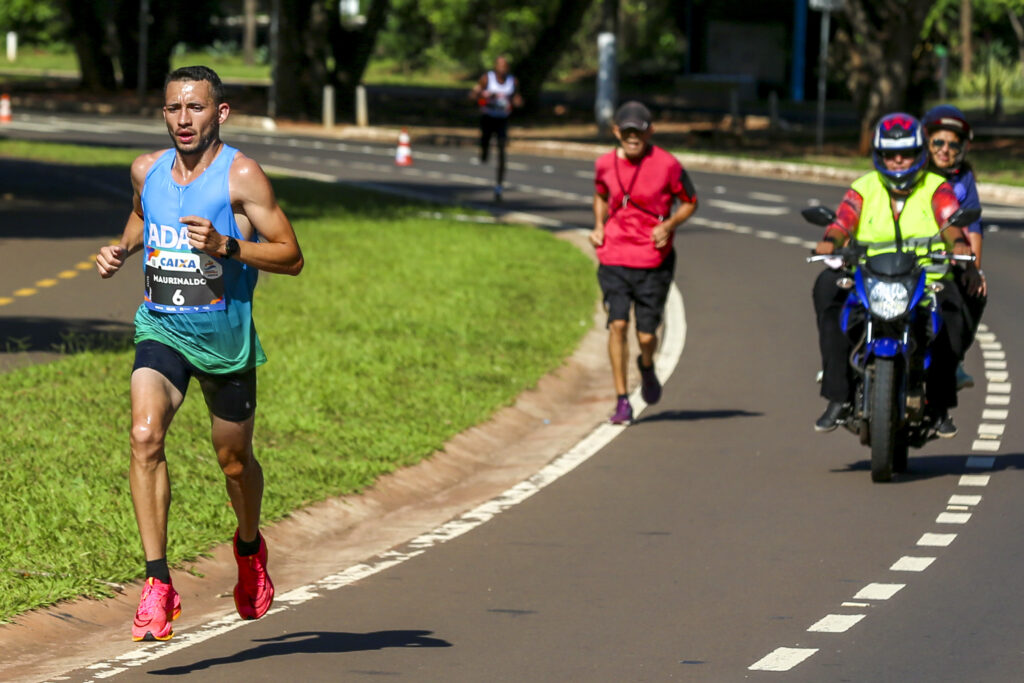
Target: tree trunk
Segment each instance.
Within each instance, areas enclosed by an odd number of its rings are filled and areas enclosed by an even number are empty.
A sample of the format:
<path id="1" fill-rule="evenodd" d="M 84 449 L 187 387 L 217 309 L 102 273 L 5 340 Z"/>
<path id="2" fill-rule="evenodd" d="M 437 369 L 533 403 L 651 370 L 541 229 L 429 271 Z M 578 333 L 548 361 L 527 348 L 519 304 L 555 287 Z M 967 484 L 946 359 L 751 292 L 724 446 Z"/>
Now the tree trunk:
<path id="1" fill-rule="evenodd" d="M 170 57 L 181 28 L 182 22 L 176 6 L 160 2 L 150 2 L 151 19 L 148 29 L 148 47 L 145 67 L 146 73 L 146 90 L 150 92 L 162 90 L 165 78 L 170 70 Z M 138 82 L 139 65 L 139 0 L 124 0 L 118 4 L 115 18 L 120 40 L 120 61 L 122 69 L 122 88 L 133 89 Z"/>
<path id="2" fill-rule="evenodd" d="M 106 18 L 102 14 L 102 8 L 96 3 L 88 3 L 77 0 L 62 0 L 62 4 L 70 20 L 68 24 L 68 36 L 75 49 L 81 74 L 81 87 L 86 89 L 112 91 L 117 88 L 114 68 L 112 58 L 105 51 L 102 37 L 106 35 Z"/>
<path id="3" fill-rule="evenodd" d="M 907 105 L 907 93 L 914 65 L 914 52 L 919 43 L 919 37 L 931 0 L 895 0 L 885 5 L 879 5 L 871 0 L 847 0 L 845 18 L 852 34 L 847 39 L 847 48 L 850 52 L 850 73 L 848 84 L 860 114 L 860 153 L 869 153 L 874 125 L 883 114 L 905 109 Z"/>
<path id="4" fill-rule="evenodd" d="M 1006 11 L 1018 43 L 1018 52 L 1019 66 L 1024 74 L 1024 26 L 1014 10 L 1008 7 Z"/>
<path id="5" fill-rule="evenodd" d="M 961 45 L 961 73 L 966 76 L 970 74 L 972 70 L 972 54 L 973 50 L 972 39 L 972 0 L 961 0 L 960 19 Z"/>
<path id="6" fill-rule="evenodd" d="M 331 2 L 328 11 L 328 37 L 334 59 L 334 69 L 330 78 L 336 87 L 338 111 L 351 116 L 355 109 L 355 96 L 356 88 L 360 83 L 373 50 L 379 32 L 385 23 L 390 6 L 390 0 L 373 0 L 367 12 L 365 24 L 359 28 L 348 28 L 342 23 L 337 2 Z"/>
<path id="7" fill-rule="evenodd" d="M 323 85 L 326 81 L 325 50 L 326 28 L 322 3 L 312 0 L 280 0 L 280 10 L 278 30 L 279 51 L 276 78 L 276 115 L 307 120 L 320 118 Z"/>
<path id="8" fill-rule="evenodd" d="M 255 64 L 256 30 L 256 22 L 257 0 L 244 0 L 244 9 L 243 57 L 245 64 L 250 65 Z"/>
<path id="9" fill-rule="evenodd" d="M 571 42 L 581 24 L 586 11 L 590 7 L 592 0 L 561 0 L 557 12 L 540 32 L 530 52 L 514 67 L 513 72 L 519 81 L 519 89 L 524 101 L 524 109 L 526 113 L 538 111 L 541 88 L 566 48 Z"/>

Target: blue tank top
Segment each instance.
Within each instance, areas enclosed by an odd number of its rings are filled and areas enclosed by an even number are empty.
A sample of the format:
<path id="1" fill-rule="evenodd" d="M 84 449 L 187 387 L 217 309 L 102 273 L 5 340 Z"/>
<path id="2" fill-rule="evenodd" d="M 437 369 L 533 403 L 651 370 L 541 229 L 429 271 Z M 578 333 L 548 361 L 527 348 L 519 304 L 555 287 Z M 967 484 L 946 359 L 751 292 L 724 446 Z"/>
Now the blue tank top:
<path id="1" fill-rule="evenodd" d="M 154 340 L 176 349 L 200 370 L 214 375 L 247 370 L 267 362 L 252 320 L 252 301 L 259 270 L 230 259 L 215 258 L 189 246 L 186 226 L 180 224 L 179 217 L 194 215 L 209 219 L 218 233 L 244 240 L 235 220 L 229 193 L 229 171 L 238 149 L 224 144 L 212 164 L 187 185 L 177 183 L 171 174 L 176 155 L 173 147 L 161 155 L 147 173 L 142 191 L 145 297 L 135 316 L 135 341 Z"/>

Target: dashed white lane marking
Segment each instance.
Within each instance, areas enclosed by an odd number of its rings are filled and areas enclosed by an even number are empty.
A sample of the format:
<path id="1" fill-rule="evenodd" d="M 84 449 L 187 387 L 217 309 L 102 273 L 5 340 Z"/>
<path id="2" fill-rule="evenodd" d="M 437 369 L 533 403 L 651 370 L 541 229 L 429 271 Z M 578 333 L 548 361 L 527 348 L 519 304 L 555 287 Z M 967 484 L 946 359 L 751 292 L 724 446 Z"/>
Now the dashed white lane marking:
<path id="1" fill-rule="evenodd" d="M 982 495 L 976 495 L 954 494 L 949 499 L 948 504 L 953 505 L 978 506 L 982 499 Z"/>
<path id="2" fill-rule="evenodd" d="M 901 571 L 922 572 L 928 568 L 937 558 L 933 557 L 925 557 L 903 556 L 895 563 L 890 568 L 891 571 Z"/>
<path id="3" fill-rule="evenodd" d="M 985 376 L 988 382 L 1005 383 L 1009 378 L 1009 373 L 1004 370 L 990 370 L 986 369 Z"/>
<path id="4" fill-rule="evenodd" d="M 988 394 L 985 398 L 986 405 L 1008 405 L 1010 402 L 1010 395 L 1000 395 Z"/>
<path id="5" fill-rule="evenodd" d="M 779 647 L 752 665 L 747 669 L 754 670 L 780 672 L 788 671 L 798 665 L 817 652 L 819 649 L 805 648 L 793 648 Z"/>
<path id="6" fill-rule="evenodd" d="M 984 366 L 986 370 L 1005 370 L 1007 367 L 1007 362 L 1004 360 L 984 360 Z"/>
<path id="7" fill-rule="evenodd" d="M 973 513 L 953 512 L 941 512 L 936 519 L 936 523 L 943 524 L 966 524 L 970 519 Z"/>
<path id="8" fill-rule="evenodd" d="M 993 469 L 995 462 L 995 457 L 988 457 L 972 456 L 967 459 L 966 468 L 971 469 Z M 992 443 L 993 442 L 982 442 L 982 444 L 975 444 L 979 446 Z M 985 450 L 984 446 L 979 448 L 975 450 Z M 995 442 L 997 448 L 999 442 Z"/>
<path id="9" fill-rule="evenodd" d="M 1002 409 L 989 409 L 987 408 L 983 410 L 982 419 L 985 420 L 1006 420 L 1008 417 L 1008 410 Z"/>
<path id="10" fill-rule="evenodd" d="M 778 202 L 786 202 L 788 198 L 786 196 L 778 194 L 761 192 L 748 192 L 746 196 L 751 199 L 759 201 Z"/>
<path id="11" fill-rule="evenodd" d="M 722 210 L 728 213 L 736 213 L 771 216 L 781 216 L 789 213 L 790 209 L 787 207 L 754 205 L 725 200 L 715 199 L 709 199 L 706 204 Z"/>
<path id="12" fill-rule="evenodd" d="M 990 480 L 990 475 L 971 475 L 965 474 L 960 477 L 959 486 L 972 487 L 983 487 L 987 486 Z"/>
<path id="13" fill-rule="evenodd" d="M 810 632 L 841 633 L 847 631 L 863 619 L 867 615 L 861 614 L 853 614 L 849 615 L 837 614 L 829 614 L 817 622 L 806 630 Z"/>
<path id="14" fill-rule="evenodd" d="M 870 583 L 852 597 L 856 600 L 888 600 L 899 591 L 904 588 L 906 584 L 896 583 Z"/>
<path id="15" fill-rule="evenodd" d="M 924 533 L 917 542 L 917 546 L 932 547 L 948 547 L 955 539 L 957 534 Z"/>
<path id="16" fill-rule="evenodd" d="M 995 423 L 981 423 L 978 428 L 979 434 L 987 434 L 997 436 L 1002 436 L 1005 429 L 1005 424 Z"/>
<path id="17" fill-rule="evenodd" d="M 1012 389 L 1012 384 L 1008 382 L 989 382 L 987 390 L 990 394 L 1010 394 Z"/>
<path id="18" fill-rule="evenodd" d="M 1006 356 L 1005 351 L 999 350 L 984 350 L 982 355 L 985 360 L 1005 360 Z"/>

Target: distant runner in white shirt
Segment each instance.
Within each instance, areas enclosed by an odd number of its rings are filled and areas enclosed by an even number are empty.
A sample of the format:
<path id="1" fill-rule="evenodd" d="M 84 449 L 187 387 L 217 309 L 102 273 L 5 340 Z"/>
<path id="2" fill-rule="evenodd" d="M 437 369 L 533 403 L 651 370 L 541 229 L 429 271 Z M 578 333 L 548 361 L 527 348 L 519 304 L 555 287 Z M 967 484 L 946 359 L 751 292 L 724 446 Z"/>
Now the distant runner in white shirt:
<path id="1" fill-rule="evenodd" d="M 481 114 L 480 123 L 481 135 L 480 142 L 481 150 L 480 159 L 481 163 L 487 163 L 491 137 L 496 135 L 498 151 L 498 161 L 494 193 L 496 201 L 500 201 L 502 197 L 505 168 L 505 152 L 508 136 L 508 120 L 514 108 L 522 107 L 523 103 L 517 87 L 517 80 L 510 74 L 507 59 L 500 55 L 495 61 L 494 69 L 481 76 L 478 82 L 471 91 L 470 97 L 478 103 Z"/>

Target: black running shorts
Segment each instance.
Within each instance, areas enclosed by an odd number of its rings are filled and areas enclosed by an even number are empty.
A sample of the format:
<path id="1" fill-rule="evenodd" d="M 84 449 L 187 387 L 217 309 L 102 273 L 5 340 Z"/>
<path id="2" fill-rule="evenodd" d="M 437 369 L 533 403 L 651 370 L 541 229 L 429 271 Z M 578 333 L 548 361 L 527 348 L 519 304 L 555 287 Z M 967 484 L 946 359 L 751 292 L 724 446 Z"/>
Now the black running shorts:
<path id="1" fill-rule="evenodd" d="M 175 388 L 185 395 L 191 378 L 195 377 L 200 384 L 210 413 L 221 419 L 232 422 L 244 422 L 254 415 L 256 404 L 256 369 L 226 374 L 209 374 L 198 369 L 176 350 L 157 341 L 143 340 L 137 344 L 133 371 L 140 368 L 154 369 L 168 379 Z"/>
<path id="2" fill-rule="evenodd" d="M 598 280 L 603 293 L 605 308 L 608 314 L 608 324 L 616 320 L 629 320 L 629 313 L 631 305 L 635 308 L 637 332 L 654 334 L 661 323 L 669 289 L 673 280 L 676 256 L 674 249 L 657 268 L 648 269 L 619 266 L 600 265 L 598 269 Z"/>

